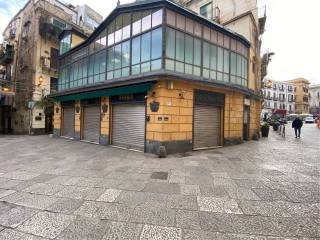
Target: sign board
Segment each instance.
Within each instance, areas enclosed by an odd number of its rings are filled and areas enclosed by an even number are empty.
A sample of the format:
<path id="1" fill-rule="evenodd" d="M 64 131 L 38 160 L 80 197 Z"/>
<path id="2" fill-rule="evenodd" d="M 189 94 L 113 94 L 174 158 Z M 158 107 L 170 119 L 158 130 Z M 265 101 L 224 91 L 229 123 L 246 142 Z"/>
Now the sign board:
<path id="1" fill-rule="evenodd" d="M 246 106 L 250 106 L 250 99 L 246 98 L 244 100 L 244 105 Z"/>
<path id="2" fill-rule="evenodd" d="M 28 101 L 28 107 L 29 109 L 33 109 L 35 103 L 33 102 L 35 101 Z"/>

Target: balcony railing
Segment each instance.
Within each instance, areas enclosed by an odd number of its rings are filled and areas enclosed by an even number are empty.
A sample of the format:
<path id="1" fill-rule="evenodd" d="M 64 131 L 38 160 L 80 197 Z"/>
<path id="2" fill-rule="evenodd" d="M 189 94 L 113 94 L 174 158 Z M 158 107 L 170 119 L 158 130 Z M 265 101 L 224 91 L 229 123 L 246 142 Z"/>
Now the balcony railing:
<path id="1" fill-rule="evenodd" d="M 5 48 L 4 47 L 0 53 L 0 65 L 4 65 L 8 64 L 12 62 L 14 57 L 14 46 L 12 45 L 7 44 Z"/>
<path id="2" fill-rule="evenodd" d="M 40 35 L 44 38 L 53 40 L 58 41 L 58 38 L 60 34 L 60 33 L 64 30 L 59 27 L 51 23 L 50 23 L 48 19 L 44 17 L 41 17 L 39 21 L 39 29 Z"/>

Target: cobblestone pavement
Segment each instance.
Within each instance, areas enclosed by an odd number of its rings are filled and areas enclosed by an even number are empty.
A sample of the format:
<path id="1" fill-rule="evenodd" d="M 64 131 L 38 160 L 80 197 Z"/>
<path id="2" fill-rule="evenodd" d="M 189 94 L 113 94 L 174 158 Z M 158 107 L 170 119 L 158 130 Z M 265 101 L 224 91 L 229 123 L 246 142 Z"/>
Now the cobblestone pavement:
<path id="1" fill-rule="evenodd" d="M 139 239 L 191 239 L 257 239 L 261 240 L 282 239 L 320 239 L 320 131 L 313 125 L 307 125 L 303 127 L 301 139 L 294 139 L 292 129 L 287 127 L 287 138 L 282 138 L 271 130 L 269 138 L 252 141 L 240 145 L 182 155 L 171 156 L 165 159 L 159 159 L 154 156 L 119 149 L 60 139 L 51 139 L 46 136 L 4 136 L 0 137 L 0 239 L 126 239 L 130 240 Z"/>

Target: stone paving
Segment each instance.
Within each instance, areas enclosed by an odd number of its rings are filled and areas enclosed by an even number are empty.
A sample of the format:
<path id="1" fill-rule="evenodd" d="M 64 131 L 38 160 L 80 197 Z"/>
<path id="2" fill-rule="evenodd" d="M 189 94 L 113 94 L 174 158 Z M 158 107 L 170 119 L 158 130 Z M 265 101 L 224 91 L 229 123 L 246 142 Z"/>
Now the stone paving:
<path id="1" fill-rule="evenodd" d="M 292 129 L 287 128 L 287 138 L 282 138 L 271 130 L 269 138 L 245 143 L 241 145 L 171 156 L 165 159 L 160 159 L 155 156 L 113 148 L 62 139 L 51 139 L 46 136 L 0 136 L 0 239 L 101 239 L 105 240 L 124 239 L 166 239 L 170 240 L 183 239 L 232 239 L 237 240 L 257 239 L 261 240 L 282 239 L 320 239 L 320 131 L 313 125 L 305 125 L 302 130 L 302 139 L 294 139 Z"/>

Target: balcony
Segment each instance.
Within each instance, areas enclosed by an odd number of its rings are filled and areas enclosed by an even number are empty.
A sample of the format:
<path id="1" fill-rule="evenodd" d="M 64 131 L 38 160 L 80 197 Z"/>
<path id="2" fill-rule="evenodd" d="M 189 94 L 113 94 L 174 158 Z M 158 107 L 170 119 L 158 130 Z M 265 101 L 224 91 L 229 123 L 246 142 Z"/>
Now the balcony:
<path id="1" fill-rule="evenodd" d="M 60 33 L 64 30 L 59 27 L 49 22 L 49 20 L 45 17 L 41 17 L 39 21 L 39 32 L 41 36 L 42 37 L 46 39 L 53 40 L 58 42 L 59 40 L 58 38 L 60 34 Z"/>
<path id="2" fill-rule="evenodd" d="M 13 61 L 14 55 L 14 46 L 12 45 L 6 44 L 6 46 L 4 48 L 0 49 L 0 65 L 5 65 L 9 64 Z"/>
<path id="3" fill-rule="evenodd" d="M 278 97 L 273 97 L 274 102 L 275 101 L 278 101 L 279 100 Z"/>

